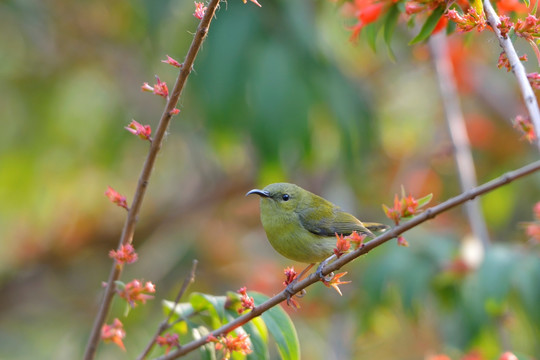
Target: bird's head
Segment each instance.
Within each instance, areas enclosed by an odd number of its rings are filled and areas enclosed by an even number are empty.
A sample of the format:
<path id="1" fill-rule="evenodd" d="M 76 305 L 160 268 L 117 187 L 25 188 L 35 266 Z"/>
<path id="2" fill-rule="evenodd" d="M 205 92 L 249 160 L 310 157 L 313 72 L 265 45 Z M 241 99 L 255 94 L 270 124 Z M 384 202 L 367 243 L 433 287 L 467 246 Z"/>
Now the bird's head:
<path id="1" fill-rule="evenodd" d="M 263 190 L 255 189 L 250 191 L 245 195 L 258 194 L 261 198 L 261 205 L 276 210 L 287 211 L 291 211 L 295 210 L 300 202 L 302 201 L 305 190 L 294 184 L 286 183 L 275 183 L 267 186 Z"/>

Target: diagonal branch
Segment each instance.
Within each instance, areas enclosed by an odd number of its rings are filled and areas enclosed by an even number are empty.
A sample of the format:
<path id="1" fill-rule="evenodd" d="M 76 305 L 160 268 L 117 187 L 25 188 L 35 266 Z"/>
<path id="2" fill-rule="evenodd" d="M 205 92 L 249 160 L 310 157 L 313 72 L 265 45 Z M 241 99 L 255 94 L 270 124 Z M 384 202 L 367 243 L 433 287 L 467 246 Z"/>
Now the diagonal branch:
<path id="1" fill-rule="evenodd" d="M 491 3 L 490 0 L 483 0 L 484 10 L 486 14 L 488 22 L 498 38 L 500 46 L 502 47 L 509 61 L 512 70 L 517 80 L 526 106 L 535 129 L 537 145 L 540 149 L 540 121 L 540 112 L 536 98 L 532 88 L 527 78 L 525 68 L 519 59 L 513 44 L 509 37 L 503 37 L 499 28 L 500 20 Z"/>
<path id="2" fill-rule="evenodd" d="M 132 204 L 129 210 L 119 242 L 119 246 L 132 242 L 137 219 L 157 156 L 162 145 L 164 137 L 172 117 L 172 111 L 175 109 L 188 77 L 191 72 L 197 54 L 208 32 L 210 24 L 218 7 L 220 0 L 211 0 L 195 34 L 175 84 L 160 119 L 149 151 L 141 172 L 136 189 Z M 84 359 L 89 360 L 94 358 L 100 338 L 100 332 L 108 314 L 115 291 L 115 281 L 119 279 L 123 268 L 114 262 L 109 277 L 103 298 L 91 331 L 85 352 Z"/>
<path id="3" fill-rule="evenodd" d="M 442 213 L 469 201 L 481 195 L 494 190 L 515 180 L 533 173 L 540 170 L 540 161 L 536 161 L 516 170 L 507 173 L 491 181 L 462 193 L 442 203 L 427 209 L 425 212 L 379 236 L 366 244 L 362 247 L 341 257 L 323 268 L 322 274 L 326 275 L 339 269 L 356 258 L 366 254 L 373 249 L 396 237 L 404 232 L 413 228 L 429 220 Z M 288 298 L 288 292 L 284 290 L 278 294 L 257 306 L 250 312 L 237 318 L 229 323 L 211 332 L 209 335 L 217 336 L 224 335 L 248 322 L 273 307 L 277 305 Z M 178 358 L 206 344 L 207 342 L 207 337 L 202 337 L 182 346 L 178 349 L 158 358 L 160 360 L 170 360 Z M 292 289 L 291 293 L 297 293 L 320 280 L 319 276 L 315 274 L 311 274 L 310 276 L 298 282 Z"/>

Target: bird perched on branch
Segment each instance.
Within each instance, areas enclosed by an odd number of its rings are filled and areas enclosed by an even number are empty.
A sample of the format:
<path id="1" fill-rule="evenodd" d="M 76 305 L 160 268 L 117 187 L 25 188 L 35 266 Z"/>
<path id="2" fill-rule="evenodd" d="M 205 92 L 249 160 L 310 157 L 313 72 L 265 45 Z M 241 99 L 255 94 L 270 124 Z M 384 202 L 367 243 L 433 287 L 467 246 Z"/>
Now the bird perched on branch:
<path id="1" fill-rule="evenodd" d="M 273 248 L 282 255 L 292 260 L 307 263 L 322 262 L 333 254 L 333 250 L 336 245 L 336 234 L 347 236 L 354 231 L 372 237 L 374 232 L 388 230 L 388 226 L 383 224 L 362 222 L 352 215 L 342 210 L 337 206 L 321 197 L 310 192 L 294 184 L 286 183 L 273 183 L 261 190 L 257 189 L 250 190 L 246 195 L 255 194 L 260 196 L 260 210 L 261 220 L 269 241 Z"/>

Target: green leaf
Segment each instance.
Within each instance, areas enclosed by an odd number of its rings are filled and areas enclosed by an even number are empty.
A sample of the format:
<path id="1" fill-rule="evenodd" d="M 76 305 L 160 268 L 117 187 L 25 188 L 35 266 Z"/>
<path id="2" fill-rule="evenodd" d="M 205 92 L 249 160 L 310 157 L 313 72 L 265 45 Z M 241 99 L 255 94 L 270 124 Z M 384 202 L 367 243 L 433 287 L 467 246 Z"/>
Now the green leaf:
<path id="1" fill-rule="evenodd" d="M 249 335 L 249 340 L 250 338 L 252 352 L 246 358 L 252 360 L 265 359 L 269 359 L 269 353 L 267 344 L 268 342 L 268 332 L 265 325 L 263 320 L 258 317 L 243 325 L 239 329 Z M 237 318 L 240 314 L 234 309 L 227 309 L 226 311 L 230 318 Z"/>
<path id="2" fill-rule="evenodd" d="M 417 199 L 418 207 L 419 208 L 423 207 L 424 206 L 429 203 L 432 199 L 433 195 L 432 193 L 429 194 L 419 199 Z"/>
<path id="3" fill-rule="evenodd" d="M 199 348 L 199 353 L 201 354 L 201 358 L 205 360 L 216 360 L 216 353 L 215 346 L 213 342 L 209 342 Z M 192 335 L 195 340 L 208 336 L 209 332 L 205 327 L 200 326 L 200 327 L 192 329 Z"/>
<path id="4" fill-rule="evenodd" d="M 443 14 L 445 10 L 444 6 L 435 9 L 423 25 L 418 35 L 408 43 L 411 45 L 421 42 L 425 41 L 432 33 Z"/>
<path id="5" fill-rule="evenodd" d="M 530 1 L 528 0 L 522 0 L 524 4 L 528 7 L 530 7 Z M 536 12 L 535 10 L 537 9 L 532 9 L 535 11 L 530 13 L 533 14 L 537 13 Z M 536 5 L 535 6 L 536 8 Z"/>
<path id="6" fill-rule="evenodd" d="M 266 325 L 270 334 L 271 334 L 275 341 L 282 360 L 296 360 L 300 359 L 300 348 L 296 330 L 291 320 L 284 310 L 279 306 L 275 306 L 261 315 L 262 319 Z M 256 305 L 258 305 L 269 299 L 268 297 L 262 294 L 255 292 L 248 293 L 253 297 Z"/>
<path id="7" fill-rule="evenodd" d="M 195 313 L 195 311 L 193 307 L 190 303 L 178 303 L 174 309 L 174 314 L 183 319 L 187 319 Z M 169 301 L 165 300 L 162 302 L 164 314 L 168 315 L 170 311 L 173 307 L 175 303 L 172 301 Z"/>
<path id="8" fill-rule="evenodd" d="M 535 3 L 535 4 L 531 12 L 531 14 L 536 14 L 538 6 L 538 0 Z M 529 1 L 527 0 L 527 4 Z M 528 4 L 527 6 L 529 6 Z"/>
<path id="9" fill-rule="evenodd" d="M 362 30 L 366 37 L 367 42 L 374 52 L 376 52 L 376 41 L 378 33 L 377 23 L 372 23 L 367 25 Z"/>
<path id="10" fill-rule="evenodd" d="M 190 295 L 189 300 L 195 311 L 200 312 L 207 312 L 209 316 L 210 326 L 215 329 L 223 325 L 227 321 L 225 309 L 226 296 L 214 296 L 206 294 L 200 293 L 195 292 Z"/>
<path id="11" fill-rule="evenodd" d="M 383 33 L 383 37 L 385 42 L 387 46 L 388 54 L 392 61 L 396 61 L 395 56 L 391 47 L 391 41 L 398 19 L 400 12 L 397 4 L 389 9 L 384 22 Z"/>

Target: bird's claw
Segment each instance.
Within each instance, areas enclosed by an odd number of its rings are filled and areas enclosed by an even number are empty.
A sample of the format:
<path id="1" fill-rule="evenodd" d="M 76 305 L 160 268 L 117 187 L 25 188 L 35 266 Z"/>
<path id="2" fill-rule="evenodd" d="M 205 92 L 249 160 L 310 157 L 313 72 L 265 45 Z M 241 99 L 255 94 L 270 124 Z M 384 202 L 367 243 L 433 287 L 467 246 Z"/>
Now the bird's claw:
<path id="1" fill-rule="evenodd" d="M 292 307 L 296 309 L 296 308 L 300 308 L 299 307 L 298 303 L 291 297 L 295 296 L 299 298 L 303 297 L 306 293 L 305 289 L 300 290 L 297 294 L 293 289 L 294 285 L 297 283 L 298 279 L 294 279 L 292 282 L 287 285 L 284 291 L 285 291 L 287 296 L 286 301 L 287 305 Z"/>

